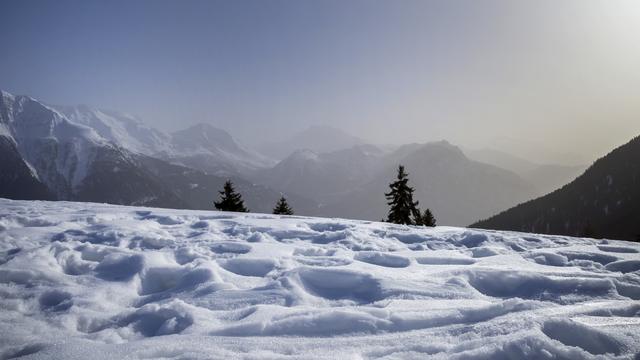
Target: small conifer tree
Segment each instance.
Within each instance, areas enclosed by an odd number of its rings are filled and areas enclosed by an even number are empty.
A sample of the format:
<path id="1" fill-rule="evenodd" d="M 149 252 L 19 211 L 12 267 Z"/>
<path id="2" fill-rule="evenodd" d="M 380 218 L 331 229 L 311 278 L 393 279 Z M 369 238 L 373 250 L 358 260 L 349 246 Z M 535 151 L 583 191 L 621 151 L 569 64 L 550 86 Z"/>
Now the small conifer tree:
<path id="1" fill-rule="evenodd" d="M 293 215 L 294 213 L 290 206 L 288 204 L 284 196 L 281 196 L 273 210 L 273 214 L 288 215 Z"/>
<path id="2" fill-rule="evenodd" d="M 408 175 L 405 171 L 404 166 L 399 165 L 398 170 L 397 179 L 389 185 L 391 189 L 389 193 L 385 193 L 388 205 L 390 206 L 387 221 L 391 223 L 413 225 L 412 215 L 416 214 L 418 201 L 413 202 L 413 193 L 414 189 L 408 185 Z"/>
<path id="3" fill-rule="evenodd" d="M 418 209 L 416 209 L 416 213 L 414 215 L 414 219 L 415 225 L 420 225 L 424 226 L 435 227 L 436 225 L 436 220 L 429 208 L 428 210 L 427 208 L 424 212 L 422 212 Z"/>
<path id="4" fill-rule="evenodd" d="M 220 197 L 220 201 L 214 202 L 215 208 L 222 211 L 247 212 L 249 211 L 244 205 L 241 195 L 234 190 L 232 182 L 228 179 L 225 183 L 222 191 L 219 191 Z"/>

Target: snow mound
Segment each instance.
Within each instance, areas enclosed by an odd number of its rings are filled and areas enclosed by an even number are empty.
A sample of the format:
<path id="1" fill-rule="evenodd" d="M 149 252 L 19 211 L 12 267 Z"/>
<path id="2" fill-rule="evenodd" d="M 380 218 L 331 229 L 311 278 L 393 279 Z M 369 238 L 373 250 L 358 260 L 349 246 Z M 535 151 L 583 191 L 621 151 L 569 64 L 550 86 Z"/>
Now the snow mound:
<path id="1" fill-rule="evenodd" d="M 239 358 L 425 358 L 482 359 L 505 358 L 631 358 L 640 351 L 640 245 L 626 242 L 442 227 L 426 228 L 348 220 L 143 208 L 67 202 L 15 201 L 0 199 L 0 358 L 57 359 L 170 358 L 182 359 Z"/>

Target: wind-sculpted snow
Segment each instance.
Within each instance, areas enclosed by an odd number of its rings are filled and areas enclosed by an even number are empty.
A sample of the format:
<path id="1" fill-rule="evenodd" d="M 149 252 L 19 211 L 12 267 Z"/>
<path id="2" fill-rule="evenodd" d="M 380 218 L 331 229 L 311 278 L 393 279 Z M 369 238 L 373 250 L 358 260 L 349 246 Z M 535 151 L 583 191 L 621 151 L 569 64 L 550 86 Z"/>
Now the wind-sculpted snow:
<path id="1" fill-rule="evenodd" d="M 0 358 L 116 359 L 282 358 L 366 359 L 370 358 L 503 359 L 590 359 L 609 358 L 636 359 L 640 348 L 640 245 L 626 242 L 442 227 L 424 228 L 363 221 L 128 207 L 82 203 L 0 200 Z"/>

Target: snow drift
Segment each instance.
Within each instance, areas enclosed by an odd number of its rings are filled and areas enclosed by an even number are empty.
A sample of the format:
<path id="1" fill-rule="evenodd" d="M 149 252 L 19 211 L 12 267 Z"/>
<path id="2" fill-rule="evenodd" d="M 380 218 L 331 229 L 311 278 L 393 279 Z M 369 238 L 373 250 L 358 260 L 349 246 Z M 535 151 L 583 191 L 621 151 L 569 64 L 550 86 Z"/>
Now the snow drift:
<path id="1" fill-rule="evenodd" d="M 514 358 L 633 358 L 640 348 L 640 245 L 626 242 L 443 227 L 421 228 L 363 221 L 128 207 L 85 203 L 0 200 L 0 358 L 112 359 L 117 358 L 454 358 L 477 359 Z"/>

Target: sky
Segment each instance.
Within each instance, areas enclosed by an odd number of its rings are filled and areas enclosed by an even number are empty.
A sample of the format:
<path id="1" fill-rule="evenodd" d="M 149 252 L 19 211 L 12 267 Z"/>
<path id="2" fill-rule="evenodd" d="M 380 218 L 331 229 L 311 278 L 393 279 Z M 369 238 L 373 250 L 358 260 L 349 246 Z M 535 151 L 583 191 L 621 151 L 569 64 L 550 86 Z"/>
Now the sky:
<path id="1" fill-rule="evenodd" d="M 395 144 L 445 139 L 468 148 L 495 147 L 538 162 L 586 163 L 640 134 L 640 2 L 633 0 L 458 0 L 438 1 L 386 0 L 195 1 L 137 0 L 129 1 L 59 0 L 53 1 L 3 0 L 0 4 L 0 88 L 15 94 L 25 94 L 52 104 L 81 104 L 135 114 L 154 126 L 170 132 L 203 121 L 225 129 L 250 146 L 285 137 L 312 125 L 330 125 L 376 143 Z"/>

